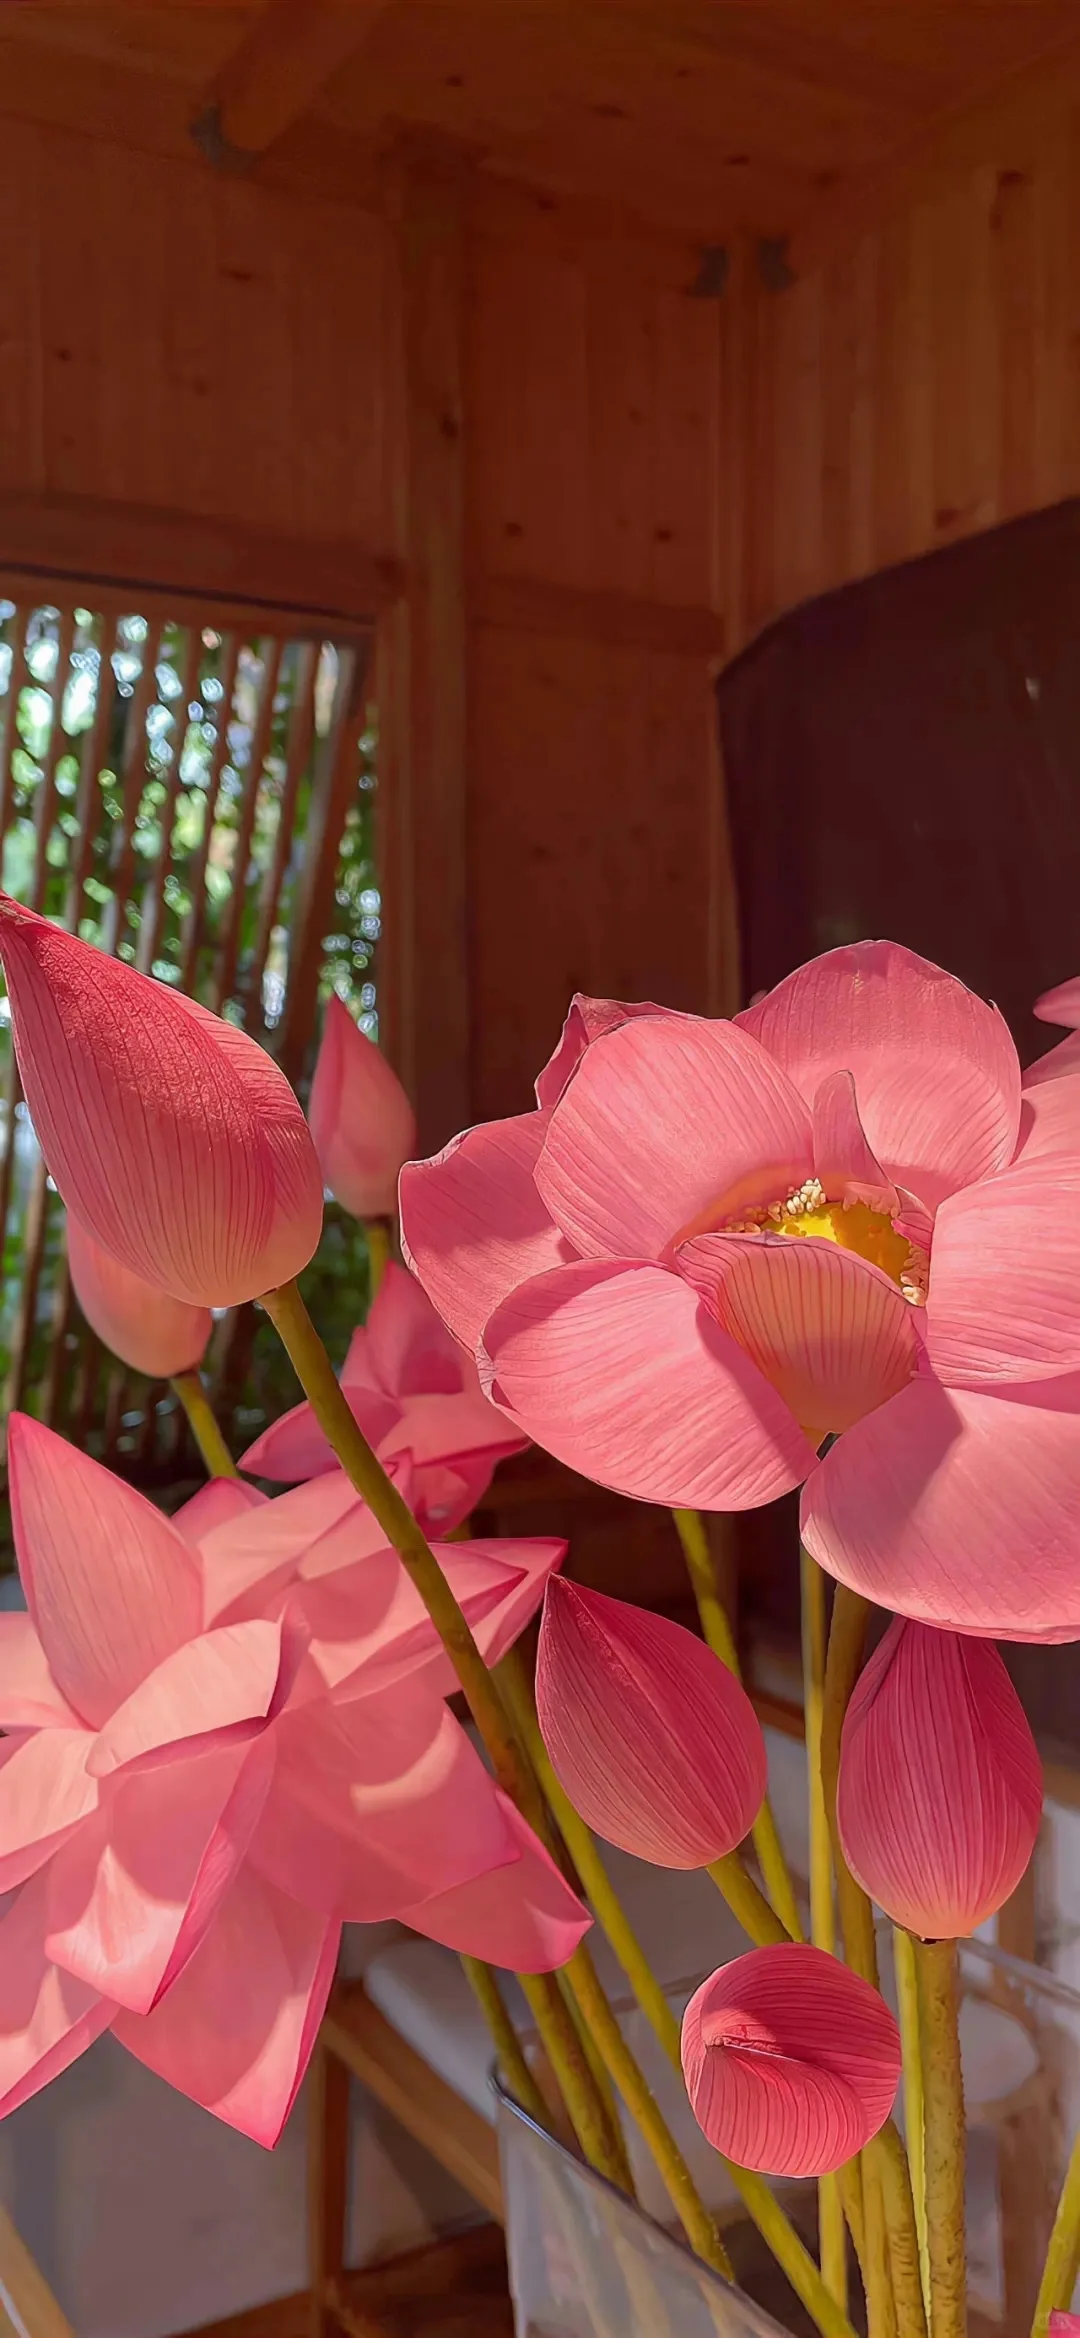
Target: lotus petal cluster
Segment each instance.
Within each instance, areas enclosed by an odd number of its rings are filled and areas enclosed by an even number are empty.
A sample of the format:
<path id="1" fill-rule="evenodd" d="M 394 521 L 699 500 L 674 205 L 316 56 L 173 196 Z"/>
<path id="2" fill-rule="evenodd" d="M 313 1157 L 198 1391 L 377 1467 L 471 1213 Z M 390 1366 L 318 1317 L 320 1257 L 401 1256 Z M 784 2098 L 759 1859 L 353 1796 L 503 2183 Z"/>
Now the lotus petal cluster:
<path id="1" fill-rule="evenodd" d="M 389 1217 L 394 1213 L 399 1169 L 415 1150 L 416 1128 L 412 1107 L 399 1080 L 377 1045 L 358 1027 L 344 1003 L 335 993 L 329 999 L 310 1093 L 308 1117 L 325 1184 L 342 1206 L 360 1218 Z"/>

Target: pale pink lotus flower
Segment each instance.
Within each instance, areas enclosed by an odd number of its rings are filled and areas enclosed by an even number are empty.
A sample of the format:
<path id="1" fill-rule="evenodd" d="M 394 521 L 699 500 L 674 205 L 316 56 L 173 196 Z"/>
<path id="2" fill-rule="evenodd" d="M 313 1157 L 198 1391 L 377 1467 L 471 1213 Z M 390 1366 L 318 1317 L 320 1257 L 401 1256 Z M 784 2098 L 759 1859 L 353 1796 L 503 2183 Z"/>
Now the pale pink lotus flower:
<path id="1" fill-rule="evenodd" d="M 84 1318 L 105 1345 L 134 1371 L 163 1380 L 198 1368 L 214 1326 L 210 1310 L 173 1298 L 159 1287 L 134 1275 L 95 1242 L 73 1215 L 67 1220 L 67 1253 L 72 1285 Z"/>
<path id="2" fill-rule="evenodd" d="M 405 1091 L 380 1048 L 360 1029 L 342 1000 L 333 992 L 327 1004 L 322 1036 L 309 1096 L 308 1117 L 325 1184 L 343 1207 L 359 1218 L 391 1217 L 395 1213 L 398 1175 L 415 1148 L 416 1126 L 413 1110 Z"/>
<path id="3" fill-rule="evenodd" d="M 804 967 L 731 1023 L 577 1000 L 533 1113 L 468 1131 L 431 1162 L 407 1165 L 400 1183 L 408 1260 L 452 1331 L 478 1354 L 483 1381 L 512 1421 L 571 1466 L 618 1491 L 660 1504 L 721 1510 L 758 1506 L 803 1482 L 803 1540 L 831 1574 L 890 1609 L 971 1633 L 1054 1641 L 1080 1637 L 1080 1304 L 1080 1083 L 1065 1081 L 1060 1117 L 1044 1129 L 1023 1093 L 1017 1052 L 1001 1016 L 948 974 L 894 944 L 870 942 L 834 950 Z"/>
<path id="4" fill-rule="evenodd" d="M 767 1791 L 767 1760 L 762 1731 L 748 1697 L 733 1673 L 692 1633 L 662 1616 L 552 1576 L 547 1586 L 536 1668 L 537 1711 L 544 1742 L 558 1778 L 578 1814 L 608 1842 L 650 1863 L 676 1869 L 699 1869 L 730 1852 L 749 1833 Z"/>
<path id="5" fill-rule="evenodd" d="M 474 1926 L 478 1954 L 540 1969 L 565 1960 L 587 1927 L 589 1915 L 518 1823 L 441 1696 L 418 1677 L 335 1706 L 308 1648 L 307 1624 L 293 1609 L 221 1624 L 211 1619 L 203 1546 L 230 1521 L 272 1506 L 234 1480 L 207 1487 L 175 1522 L 41 1425 L 15 1414 L 8 1429 L 13 1521 L 28 1612 L 0 1618 L 0 1889 L 14 1895 L 0 1919 L 0 2112 L 10 2110 L 54 2076 L 108 2026 L 128 2049 L 210 2110 L 268 2145 L 276 2139 L 296 2093 L 335 1967 L 341 1922 L 401 1916 L 436 1938 Z"/>
<path id="6" fill-rule="evenodd" d="M 1069 2333 L 1080 2333 L 1080 2315 L 1062 2311 L 1052 2311 L 1049 2317 L 1048 2329 L 1051 2338 L 1068 2338 Z"/>
<path id="7" fill-rule="evenodd" d="M 525 1447 L 529 1439 L 484 1396 L 473 1360 L 447 1331 L 415 1279 L 390 1261 L 364 1325 L 354 1332 L 339 1381 L 356 1420 L 387 1466 L 407 1456 L 412 1464 L 412 1498 L 418 1519 L 427 1533 L 452 1532 L 487 1490 L 498 1460 Z M 292 1483 L 336 1470 L 339 1463 L 308 1402 L 301 1403 L 272 1424 L 242 1456 L 242 1466 L 254 1475 Z"/>
<path id="8" fill-rule="evenodd" d="M 0 894 L 0 944 L 22 1085 L 45 1161 L 73 1220 L 126 1271 L 194 1308 L 225 1307 L 251 1299 L 296 1276 L 317 1248 L 322 1222 L 322 1179 L 307 1124 L 291 1087 L 266 1052 L 243 1033 L 169 987 L 102 953 Z"/>
<path id="9" fill-rule="evenodd" d="M 1043 1814 L 1042 1766 L 1026 1717 L 1001 1657 L 992 1644 L 896 1618 L 869 1660 L 850 1699 L 844 1722 L 836 1811 L 847 1865 L 869 1895 L 894 1922 L 927 1939 L 965 1938 L 1004 1904 L 1029 1866 Z"/>
<path id="10" fill-rule="evenodd" d="M 715 1972 L 690 1998 L 682 2022 L 682 2068 L 694 2117 L 711 2144 L 736 2165 L 781 2177 L 816 2177 L 841 2167 L 879 2131 L 892 2110 L 901 2071 L 901 2045 L 896 2021 L 878 1992 L 841 1962 L 814 1946 L 791 1943 L 751 1950 Z"/>
<path id="11" fill-rule="evenodd" d="M 309 1634 L 309 1661 L 339 1701 L 365 1696 L 421 1673 L 427 1690 L 446 1697 L 457 1689 L 457 1677 L 417 1590 L 375 1518 L 340 1468 L 272 1500 L 247 1487 L 248 1505 L 199 1524 L 206 1618 L 217 1625 L 289 1612 Z M 435 1553 L 489 1665 L 505 1656 L 540 1604 L 548 1579 L 567 1554 L 564 1538 L 495 1538 L 433 1542 Z M 398 1489 L 412 1508 L 417 1508 L 410 1464 L 402 1458 L 390 1465 Z"/>

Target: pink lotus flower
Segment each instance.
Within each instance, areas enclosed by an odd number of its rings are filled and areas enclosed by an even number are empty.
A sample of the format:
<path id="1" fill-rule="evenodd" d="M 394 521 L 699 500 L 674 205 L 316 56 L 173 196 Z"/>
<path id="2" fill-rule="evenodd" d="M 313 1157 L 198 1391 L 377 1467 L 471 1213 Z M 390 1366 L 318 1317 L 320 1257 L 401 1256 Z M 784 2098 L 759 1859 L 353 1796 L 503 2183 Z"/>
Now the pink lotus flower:
<path id="1" fill-rule="evenodd" d="M 67 1248 L 72 1285 L 84 1318 L 103 1343 L 129 1367 L 154 1379 L 167 1379 L 196 1368 L 202 1359 L 214 1322 L 208 1308 L 194 1307 L 135 1276 L 92 1240 L 75 1217 L 68 1217 Z"/>
<path id="2" fill-rule="evenodd" d="M 429 1301 L 414 1280 L 393 1262 L 388 1264 L 365 1326 L 355 1331 L 341 1374 L 341 1385 L 356 1419 L 386 1465 L 407 1456 L 413 1465 L 412 1492 L 417 1517 L 428 1533 L 452 1532 L 486 1491 L 499 1458 L 522 1449 L 529 1440 L 485 1398 L 472 1360 L 444 1328 Z M 336 1458 L 308 1403 L 302 1403 L 269 1427 L 244 1454 L 242 1466 L 253 1474 L 292 1483 L 336 1470 Z"/>
<path id="3" fill-rule="evenodd" d="M 878 2132 L 891 2112 L 901 2072 L 901 2047 L 896 2021 L 878 1993 L 846 1966 L 817 1948 L 794 1943 L 752 1950 L 715 1972 L 689 1999 L 682 2026 L 682 2067 L 694 2116 L 711 2144 L 737 2165 L 777 2176 L 810 2177 L 832 2172 L 846 2162 Z"/>
<path id="4" fill-rule="evenodd" d="M 341 1922 L 401 1915 L 436 1938 L 472 1928 L 479 1954 L 541 1968 L 565 1960 L 589 1923 L 587 1913 L 517 1821 L 440 1696 L 419 1680 L 332 1705 L 298 1612 L 213 1622 L 203 1547 L 230 1522 L 274 1506 L 234 1481 L 209 1487 L 173 1522 L 95 1463 L 18 1414 L 9 1429 L 13 1523 L 29 1614 L 0 1615 L 0 1814 L 0 1890 L 17 1893 L 0 1921 L 0 2112 L 16 2107 L 110 2025 L 126 2047 L 199 2102 L 267 2144 L 275 2141 L 297 2091 L 333 1974 Z"/>
<path id="5" fill-rule="evenodd" d="M 843 1732 L 836 1813 L 848 1866 L 870 1896 L 896 1922 L 926 1939 L 960 1938 L 972 1932 L 1003 1905 L 1021 1879 L 1033 1852 L 1042 1817 L 1043 1779 L 1040 1759 L 1022 1707 L 1000 1656 L 992 1644 L 896 1619 L 864 1669 L 848 1706 Z"/>
<path id="6" fill-rule="evenodd" d="M 663 1617 L 552 1576 L 547 1588 L 537 1661 L 536 1690 L 539 1724 L 553 1767 L 576 1810 L 596 1832 L 623 1850 L 662 1867 L 701 1868 L 731 1851 L 748 1834 L 765 1796 L 768 1765 L 762 1733 L 751 1703 L 736 1678 L 696 1636 Z"/>
<path id="7" fill-rule="evenodd" d="M 467 1132 L 431 1162 L 407 1166 L 401 1180 L 402 1224 L 412 1266 L 454 1333 L 479 1353 L 482 1378 L 510 1419 L 571 1466 L 628 1495 L 677 1507 L 752 1508 L 803 1482 L 803 1540 L 837 1578 L 896 1611 L 972 1633 L 1050 1640 L 1080 1637 L 1080 1577 L 1073 1560 L 1080 1523 L 1080 1109 L 1071 1150 L 1059 1124 L 1043 1134 L 1023 1097 L 1017 1052 L 1000 1016 L 950 976 L 895 945 L 866 942 L 815 959 L 732 1023 L 577 1002 L 534 1113 Z M 846 1432 L 822 1460 L 816 1449 L 835 1431 Z"/>
<path id="8" fill-rule="evenodd" d="M 1068 2338 L 1068 2333 L 1080 2333 L 1080 2315 L 1054 2310 L 1049 2317 L 1048 2328 L 1052 2338 Z"/>
<path id="9" fill-rule="evenodd" d="M 390 1217 L 395 1213 L 398 1173 L 415 1148 L 416 1128 L 412 1107 L 400 1083 L 379 1047 L 360 1030 L 341 999 L 332 993 L 326 1009 L 323 1034 L 311 1086 L 308 1117 L 325 1184 L 344 1208 L 360 1218 Z"/>
<path id="10" fill-rule="evenodd" d="M 322 1221 L 322 1182 L 311 1138 L 295 1095 L 263 1048 L 168 986 L 137 973 L 0 895 L 0 942 L 22 1084 L 45 1160 L 73 1220 L 127 1272 L 194 1308 L 223 1307 L 256 1297 L 299 1273 L 317 1247 Z"/>

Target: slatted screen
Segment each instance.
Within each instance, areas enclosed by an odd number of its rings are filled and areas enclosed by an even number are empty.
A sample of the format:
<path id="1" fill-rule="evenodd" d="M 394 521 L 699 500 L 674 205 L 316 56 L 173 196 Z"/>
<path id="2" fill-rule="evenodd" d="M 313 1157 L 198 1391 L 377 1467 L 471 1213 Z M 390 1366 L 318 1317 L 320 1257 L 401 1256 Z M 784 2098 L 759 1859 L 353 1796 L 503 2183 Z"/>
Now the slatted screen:
<path id="1" fill-rule="evenodd" d="M 321 998 L 337 987 L 368 1029 L 375 1031 L 374 959 L 381 913 L 372 855 L 374 736 L 364 703 L 367 637 L 300 628 L 295 614 L 240 613 L 142 594 L 129 607 L 97 590 L 6 581 L 0 601 L 0 846 L 4 889 L 82 936 L 226 1014 L 269 1046 L 298 1086 L 309 1067 Z M 45 1172 L 21 1095 L 5 1000 L 0 1003 L 0 1384 L 4 1414 L 25 1406 L 103 1458 L 152 1484 L 177 1469 L 185 1451 L 183 1422 L 167 1390 L 149 1389 L 106 1358 L 77 1314 L 66 1273 L 62 1208 Z M 254 1325 L 240 1318 L 217 1328 L 213 1367 L 242 1436 L 291 1392 L 259 1389 Z"/>

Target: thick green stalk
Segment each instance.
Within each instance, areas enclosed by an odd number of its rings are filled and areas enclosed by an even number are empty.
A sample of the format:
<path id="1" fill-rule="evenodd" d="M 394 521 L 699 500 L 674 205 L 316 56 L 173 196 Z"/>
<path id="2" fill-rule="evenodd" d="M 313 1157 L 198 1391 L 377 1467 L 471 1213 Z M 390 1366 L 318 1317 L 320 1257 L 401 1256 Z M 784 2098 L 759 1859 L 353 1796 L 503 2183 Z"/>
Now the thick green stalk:
<path id="1" fill-rule="evenodd" d="M 888 2240 L 891 2280 L 899 2338 L 927 2338 L 927 2316 L 921 2281 L 918 2238 L 907 2161 L 899 2132 L 891 2118 L 867 2147 L 865 2155 L 877 2177 Z"/>
<path id="2" fill-rule="evenodd" d="M 591 1831 L 575 1812 L 550 1763 L 537 1722 L 532 1684 L 520 1648 L 515 1648 L 499 1668 L 521 1735 L 574 1864 L 583 1889 L 646 2017 L 673 2068 L 681 2075 L 680 2025 L 614 1890 Z M 783 2209 L 760 2174 L 739 2168 L 719 2155 L 749 2214 L 795 2291 L 825 2338 L 851 2338 L 851 2328 Z"/>
<path id="3" fill-rule="evenodd" d="M 965 2121 L 958 2024 L 959 2008 L 958 1957 L 956 1941 L 915 1942 L 915 1958 L 918 1977 L 920 2034 L 922 2046 L 925 2129 L 925 2165 L 932 2338 L 967 2338 L 965 2201 Z"/>
<path id="4" fill-rule="evenodd" d="M 821 1774 L 821 1732 L 827 1640 L 827 1617 L 824 1576 L 808 1552 L 800 1551 L 804 1716 L 808 1766 L 809 1800 L 811 1937 L 814 1944 L 833 1955 L 836 1948 L 831 1847 Z M 822 2273 L 839 2304 L 847 2309 L 847 2247 L 843 2207 L 836 2173 L 818 2179 L 819 2249 Z"/>
<path id="5" fill-rule="evenodd" d="M 173 1376 L 171 1384 L 186 1416 L 208 1474 L 212 1477 L 236 1477 L 240 1474 L 232 1458 L 208 1399 L 199 1372 L 194 1370 Z"/>
<path id="6" fill-rule="evenodd" d="M 382 1218 L 364 1219 L 364 1229 L 368 1253 L 369 1269 L 369 1304 L 377 1296 L 391 1253 L 391 1230 L 389 1222 Z"/>
<path id="7" fill-rule="evenodd" d="M 695 1510 L 675 1509 L 672 1513 L 684 1553 L 706 1644 L 737 1679 L 742 1679 L 736 1644 L 718 1583 L 716 1569 L 702 1516 Z M 802 1939 L 800 1915 L 795 1889 L 767 1796 L 752 1829 L 752 1838 L 767 1893 L 790 1938 Z"/>
<path id="8" fill-rule="evenodd" d="M 918 2243 L 921 2282 L 925 2311 L 929 2312 L 929 2259 L 926 2221 L 925 2146 L 922 2058 L 919 2030 L 918 1985 L 914 1943 L 910 1935 L 899 1926 L 893 1926 L 893 1940 L 899 2016 L 903 2053 L 903 2084 L 906 2139 Z"/>
<path id="9" fill-rule="evenodd" d="M 626 2146 L 618 2096 L 606 2065 L 586 2020 L 568 1974 L 563 1967 L 556 1976 L 568 2011 L 596 2088 L 603 2101 L 622 2165 L 621 2186 L 630 2197 L 636 2197 L 636 2190 Z M 582 1952 L 592 1964 L 591 1951 L 582 1943 Z M 594 1968 L 596 1988 L 602 1987 Z"/>
<path id="10" fill-rule="evenodd" d="M 496 2049 L 500 2077 L 508 2092 L 523 2111 L 542 2125 L 547 2125 L 548 2112 L 504 2001 L 497 1977 L 491 1966 L 463 1953 L 460 1961 L 483 2011 Z"/>
<path id="11" fill-rule="evenodd" d="M 777 1944 L 791 1939 L 787 1930 L 744 1866 L 738 1852 L 733 1851 L 709 1864 L 706 1871 L 722 1893 L 730 1909 L 749 1936 L 759 1945 Z"/>
<path id="12" fill-rule="evenodd" d="M 1079 2135 L 1074 2144 L 1056 2212 L 1037 2300 L 1031 2338 L 1046 2338 L 1050 2313 L 1069 2310 L 1080 2264 L 1080 2139 Z"/>

